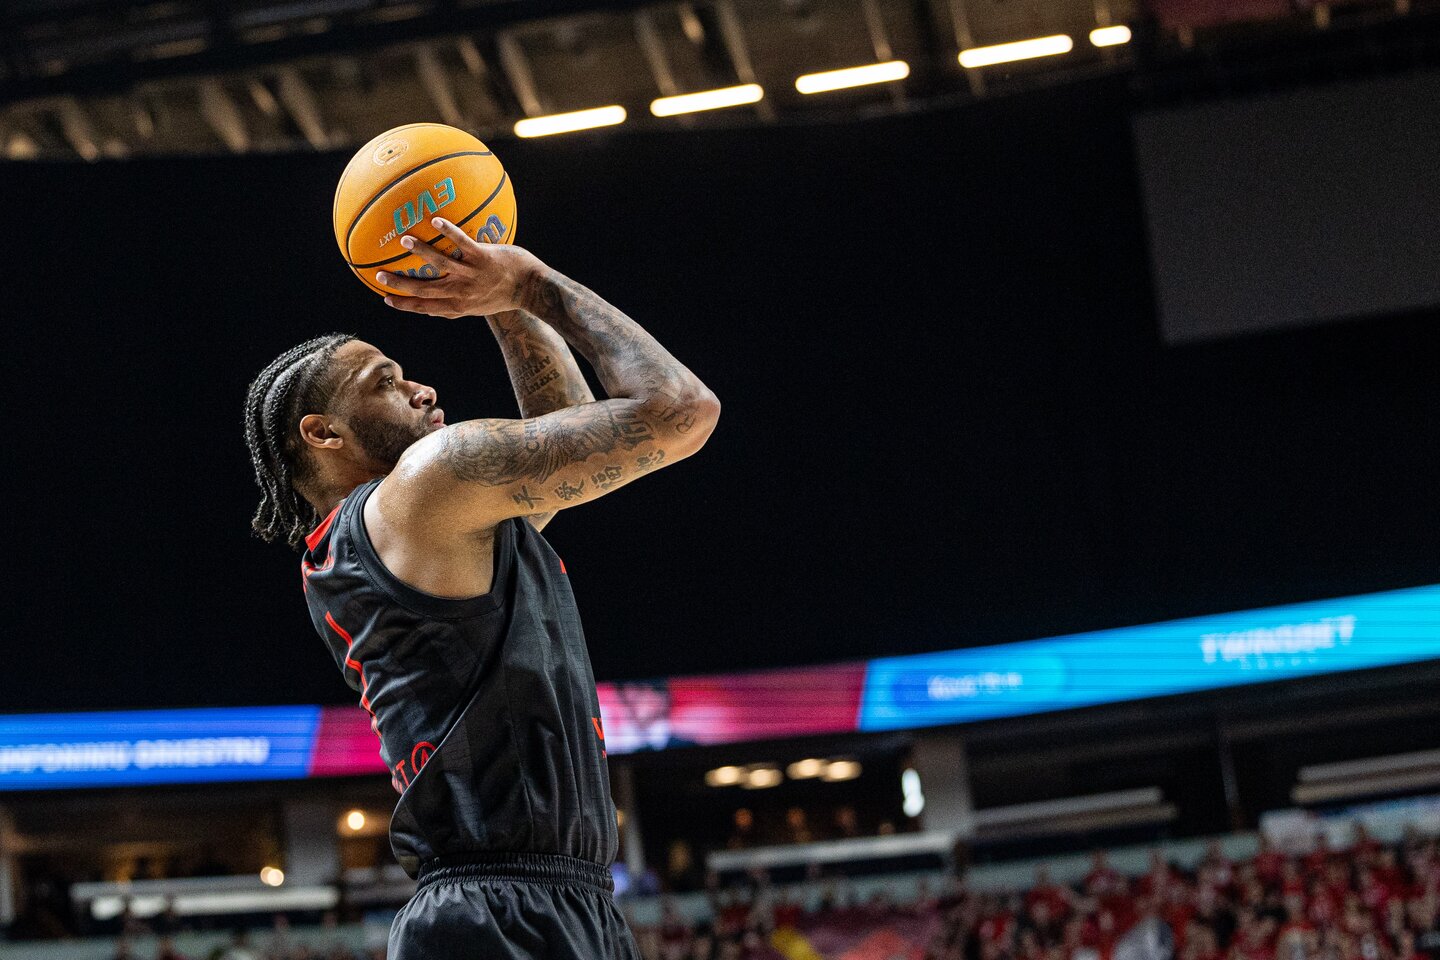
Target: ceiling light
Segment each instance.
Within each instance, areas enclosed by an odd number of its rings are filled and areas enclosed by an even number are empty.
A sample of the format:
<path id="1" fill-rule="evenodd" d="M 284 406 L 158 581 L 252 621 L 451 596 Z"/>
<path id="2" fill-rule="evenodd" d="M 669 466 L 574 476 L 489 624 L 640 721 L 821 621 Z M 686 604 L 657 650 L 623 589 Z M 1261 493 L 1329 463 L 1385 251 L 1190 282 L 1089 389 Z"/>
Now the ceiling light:
<path id="1" fill-rule="evenodd" d="M 740 783 L 745 774 L 744 770 L 736 766 L 723 766 L 706 772 L 705 779 L 706 784 L 713 787 L 733 786 Z"/>
<path id="2" fill-rule="evenodd" d="M 743 85 L 660 98 L 651 102 L 650 111 L 657 117 L 663 117 L 755 103 L 763 98 L 764 92 L 760 85 L 751 83 Z"/>
<path id="3" fill-rule="evenodd" d="M 914 768 L 908 768 L 902 772 L 901 778 L 902 796 L 902 810 L 907 817 L 916 817 L 923 811 L 925 803 L 919 774 Z"/>
<path id="4" fill-rule="evenodd" d="M 1119 25 L 1093 29 L 1089 35 L 1090 42 L 1097 47 L 1102 47 L 1126 44 L 1132 39 L 1132 32 L 1128 26 Z"/>
<path id="5" fill-rule="evenodd" d="M 829 763 L 821 775 L 822 779 L 828 782 L 833 782 L 851 780 L 860 776 L 862 769 L 860 762 L 852 760 L 836 760 Z"/>
<path id="6" fill-rule="evenodd" d="M 808 779 L 820 776 L 826 768 L 826 761 L 816 758 L 808 758 L 790 764 L 787 769 L 788 776 L 793 779 Z"/>
<path id="7" fill-rule="evenodd" d="M 745 779 L 741 786 L 746 789 L 763 789 L 777 786 L 784 780 L 784 776 L 778 768 L 772 767 L 753 767 L 746 774 Z"/>
<path id="8" fill-rule="evenodd" d="M 514 131 L 517 136 L 524 138 L 544 136 L 618 124 L 624 121 L 627 115 L 623 107 L 614 105 L 591 109 L 524 119 L 515 124 Z"/>
<path id="9" fill-rule="evenodd" d="M 795 82 L 796 89 L 803 94 L 813 94 L 871 84 L 895 81 L 907 78 L 911 70 L 905 61 L 898 60 L 804 75 L 797 78 Z"/>
<path id="10" fill-rule="evenodd" d="M 970 69 L 1027 59 L 1068 53 L 1074 46 L 1070 36 L 1062 34 L 990 46 L 976 47 L 961 51 L 958 58 L 961 65 Z"/>

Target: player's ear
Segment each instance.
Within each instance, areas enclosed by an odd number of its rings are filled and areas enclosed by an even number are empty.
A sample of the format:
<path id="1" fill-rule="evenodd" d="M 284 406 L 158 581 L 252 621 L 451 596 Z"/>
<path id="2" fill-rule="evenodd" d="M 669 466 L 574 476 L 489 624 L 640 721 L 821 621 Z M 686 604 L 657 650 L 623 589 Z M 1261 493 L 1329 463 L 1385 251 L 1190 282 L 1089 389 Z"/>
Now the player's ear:
<path id="1" fill-rule="evenodd" d="M 309 414 L 302 417 L 299 426 L 299 431 L 303 441 L 308 445 L 313 447 L 337 449 L 343 445 L 343 438 L 333 430 L 329 421 L 325 416 L 318 414 Z"/>

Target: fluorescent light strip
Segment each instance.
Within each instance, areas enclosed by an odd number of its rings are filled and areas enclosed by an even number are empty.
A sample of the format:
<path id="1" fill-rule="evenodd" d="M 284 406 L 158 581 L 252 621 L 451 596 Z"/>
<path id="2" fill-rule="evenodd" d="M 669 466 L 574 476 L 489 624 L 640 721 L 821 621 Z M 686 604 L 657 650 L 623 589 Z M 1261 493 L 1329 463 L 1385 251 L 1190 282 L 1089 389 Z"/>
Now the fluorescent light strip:
<path id="1" fill-rule="evenodd" d="M 812 94 L 878 83 L 896 81 L 908 77 L 910 70 L 908 62 L 898 60 L 804 75 L 797 78 L 795 82 L 796 89 L 803 94 Z"/>
<path id="2" fill-rule="evenodd" d="M 764 92 L 760 85 L 754 83 L 730 87 L 660 98 L 651 102 L 650 111 L 657 117 L 666 117 L 702 111 L 743 105 L 757 102 L 763 98 Z"/>
<path id="3" fill-rule="evenodd" d="M 623 107 L 615 105 L 591 109 L 524 119 L 515 124 L 514 131 L 516 135 L 523 138 L 538 137 L 618 124 L 624 121 L 627 115 Z"/>
<path id="4" fill-rule="evenodd" d="M 1128 26 L 1119 25 L 1093 29 L 1089 35 L 1090 42 L 1097 47 L 1115 46 L 1129 43 L 1132 38 L 1132 32 Z"/>
<path id="5" fill-rule="evenodd" d="M 958 59 L 962 66 L 969 69 L 1028 59 L 1067 53 L 1073 49 L 1073 41 L 1069 36 L 1062 34 L 990 46 L 971 48 L 960 52 Z"/>
<path id="6" fill-rule="evenodd" d="M 244 890 L 185 893 L 169 896 L 156 895 L 147 897 L 110 895 L 95 898 L 90 905 L 91 915 L 98 920 L 110 919 L 121 914 L 128 899 L 133 911 L 139 917 L 153 916 L 163 910 L 167 902 L 173 904 L 176 913 L 182 916 L 201 914 L 266 913 L 285 910 L 330 909 L 338 903 L 339 895 L 335 887 L 312 886 L 299 888 Z"/>

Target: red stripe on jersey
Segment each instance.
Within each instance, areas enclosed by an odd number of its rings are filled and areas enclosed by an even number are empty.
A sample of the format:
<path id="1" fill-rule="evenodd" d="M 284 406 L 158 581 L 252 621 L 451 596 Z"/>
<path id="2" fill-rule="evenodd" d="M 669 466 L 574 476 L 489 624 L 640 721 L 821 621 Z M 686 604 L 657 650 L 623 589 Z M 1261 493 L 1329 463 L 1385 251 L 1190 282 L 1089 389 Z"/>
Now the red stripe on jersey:
<path id="1" fill-rule="evenodd" d="M 556 556 L 560 564 L 560 570 L 562 574 L 567 574 L 567 570 L 563 559 Z"/>
<path id="2" fill-rule="evenodd" d="M 362 695 L 360 699 L 360 703 L 367 711 L 371 711 L 371 707 L 368 699 L 368 681 L 365 676 L 359 662 L 351 658 L 347 657 L 345 660 L 345 664 L 356 671 L 362 682 Z"/>
<path id="3" fill-rule="evenodd" d="M 328 531 L 335 517 L 344 502 L 343 499 L 309 535 L 305 536 L 305 543 L 310 550 L 314 550 Z"/>
<path id="4" fill-rule="evenodd" d="M 347 649 L 354 644 L 353 637 L 349 633 L 339 626 L 328 610 L 325 615 L 325 619 L 328 625 L 332 627 L 347 643 Z"/>
<path id="5" fill-rule="evenodd" d="M 362 707 L 373 714 L 372 708 L 368 700 L 368 683 L 360 663 L 347 655 L 344 662 L 346 666 L 355 670 L 361 679 L 362 687 L 362 695 L 359 701 Z M 328 610 L 325 615 L 326 623 L 339 634 L 347 643 L 347 649 L 353 646 L 353 637 L 339 625 Z"/>

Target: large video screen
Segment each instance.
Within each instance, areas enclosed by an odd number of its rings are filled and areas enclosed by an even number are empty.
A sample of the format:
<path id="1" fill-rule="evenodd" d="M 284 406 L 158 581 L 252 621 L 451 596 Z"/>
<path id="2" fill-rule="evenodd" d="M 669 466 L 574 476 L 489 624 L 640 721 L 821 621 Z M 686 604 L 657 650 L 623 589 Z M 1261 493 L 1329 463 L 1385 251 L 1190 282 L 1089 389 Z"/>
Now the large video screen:
<path id="1" fill-rule="evenodd" d="M 598 684 L 598 690 L 608 752 L 628 753 L 690 745 L 722 744 L 826 733 L 856 731 L 866 671 L 863 661 L 806 668 L 759 671 L 745 674 L 716 675 Z"/>
<path id="2" fill-rule="evenodd" d="M 814 667 L 600 684 L 598 690 L 608 752 L 616 754 L 819 734 L 905 729 L 955 724 L 1440 659 L 1440 585 L 1436 585 L 978 648 Z M 273 780 L 386 773 L 367 714 L 358 707 L 299 706 L 0 716 L 0 791 L 241 780 Z"/>
<path id="3" fill-rule="evenodd" d="M 1142 112 L 1133 122 L 1162 332 L 1174 344 L 1299 326 L 1324 321 L 1395 313 L 1440 305 L 1440 233 L 1432 228 L 1440 217 L 1440 178 L 1435 177 L 1435 158 L 1440 152 L 1440 128 L 1433 109 L 1440 96 L 1440 72 L 1416 72 Z"/>

